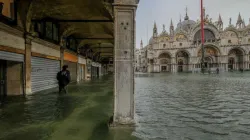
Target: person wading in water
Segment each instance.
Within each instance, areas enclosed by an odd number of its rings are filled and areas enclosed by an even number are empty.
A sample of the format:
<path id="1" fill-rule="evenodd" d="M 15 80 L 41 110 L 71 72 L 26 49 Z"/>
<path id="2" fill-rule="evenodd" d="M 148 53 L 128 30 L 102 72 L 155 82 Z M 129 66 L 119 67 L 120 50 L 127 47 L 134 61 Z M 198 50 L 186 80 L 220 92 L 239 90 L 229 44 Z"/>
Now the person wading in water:
<path id="1" fill-rule="evenodd" d="M 70 72 L 67 70 L 68 66 L 66 65 L 64 65 L 62 69 L 63 70 L 57 73 L 57 78 L 59 86 L 59 93 L 63 92 L 62 91 L 63 89 L 66 94 L 67 92 L 68 91 L 64 88 L 70 83 L 71 78 L 70 77 Z"/>

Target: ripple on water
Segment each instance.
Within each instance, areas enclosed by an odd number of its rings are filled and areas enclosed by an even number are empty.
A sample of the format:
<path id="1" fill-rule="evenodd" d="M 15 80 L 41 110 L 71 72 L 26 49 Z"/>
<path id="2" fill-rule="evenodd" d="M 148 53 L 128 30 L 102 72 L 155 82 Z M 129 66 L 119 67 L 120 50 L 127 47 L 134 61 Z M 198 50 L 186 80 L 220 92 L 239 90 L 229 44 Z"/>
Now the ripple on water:
<path id="1" fill-rule="evenodd" d="M 135 79 L 136 83 L 136 93 L 135 97 L 136 101 L 136 115 L 137 127 L 134 134 L 142 139 L 159 140 L 164 139 L 175 140 L 249 140 L 246 136 L 250 135 L 250 109 L 250 97 L 249 88 L 250 78 L 249 80 L 250 73 L 241 74 L 233 73 L 229 73 L 218 76 L 210 75 L 205 76 L 197 74 L 155 74 L 150 77 L 138 77 Z"/>

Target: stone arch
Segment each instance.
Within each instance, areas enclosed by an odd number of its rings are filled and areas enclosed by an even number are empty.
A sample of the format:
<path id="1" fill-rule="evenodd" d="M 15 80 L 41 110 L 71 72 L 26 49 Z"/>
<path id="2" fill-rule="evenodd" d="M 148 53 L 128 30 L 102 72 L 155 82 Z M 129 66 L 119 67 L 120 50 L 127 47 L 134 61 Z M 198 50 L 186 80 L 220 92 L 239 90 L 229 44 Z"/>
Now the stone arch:
<path id="1" fill-rule="evenodd" d="M 160 53 L 158 57 L 158 61 L 160 66 L 160 71 L 163 72 L 170 72 L 171 70 L 171 54 L 168 52 L 163 52 L 161 53 Z"/>
<path id="2" fill-rule="evenodd" d="M 246 52 L 243 48 L 237 47 L 233 47 L 235 48 L 231 48 L 228 52 L 228 66 L 229 70 L 239 70 L 244 68 L 244 56 L 246 53 Z"/>
<path id="3" fill-rule="evenodd" d="M 192 56 L 190 52 L 187 50 L 183 49 L 179 49 L 175 54 L 175 58 L 179 52 L 184 52 L 188 54 L 188 57 L 191 57 Z"/>
<path id="4" fill-rule="evenodd" d="M 214 25 L 208 24 L 209 25 L 205 25 L 204 28 L 206 30 L 207 30 L 211 31 L 214 35 L 216 40 L 218 40 L 220 38 L 220 34 L 218 30 Z M 191 36 L 190 35 L 191 38 L 190 39 L 194 41 L 196 41 L 194 39 L 196 34 L 199 32 L 200 32 L 201 28 L 198 24 L 193 30 Z"/>
<path id="5" fill-rule="evenodd" d="M 178 50 L 176 53 L 175 57 L 177 65 L 177 71 L 180 72 L 188 71 L 189 70 L 190 56 L 191 56 L 189 52 L 185 50 Z"/>
<path id="6" fill-rule="evenodd" d="M 244 48 L 240 47 L 234 47 L 228 50 L 228 54 L 234 50 L 238 50 L 242 52 L 243 55 L 247 54 L 247 52 Z"/>
<path id="7" fill-rule="evenodd" d="M 162 52 L 158 55 L 158 59 L 162 58 L 166 58 L 164 57 L 167 56 L 171 58 L 172 56 L 170 52 L 164 51 L 165 52 Z"/>
<path id="8" fill-rule="evenodd" d="M 177 33 L 175 36 L 174 40 L 179 41 L 188 41 L 188 36 L 183 33 Z"/>
<path id="9" fill-rule="evenodd" d="M 239 34 L 236 28 L 232 27 L 229 27 L 225 29 L 223 33 L 230 32 L 234 32 L 237 36 L 237 38 L 239 38 Z"/>
<path id="10" fill-rule="evenodd" d="M 218 56 L 221 55 L 221 50 L 218 48 L 220 47 L 218 47 L 213 44 L 206 44 L 204 45 L 205 51 L 207 47 L 208 48 L 213 48 L 214 49 L 216 54 L 214 55 Z M 201 56 L 201 52 L 202 48 L 200 47 L 201 48 L 197 49 L 197 55 L 198 57 Z M 210 52 L 208 51 L 207 53 L 212 53 L 210 50 Z M 206 51 L 205 52 L 205 56 L 206 55 Z"/>

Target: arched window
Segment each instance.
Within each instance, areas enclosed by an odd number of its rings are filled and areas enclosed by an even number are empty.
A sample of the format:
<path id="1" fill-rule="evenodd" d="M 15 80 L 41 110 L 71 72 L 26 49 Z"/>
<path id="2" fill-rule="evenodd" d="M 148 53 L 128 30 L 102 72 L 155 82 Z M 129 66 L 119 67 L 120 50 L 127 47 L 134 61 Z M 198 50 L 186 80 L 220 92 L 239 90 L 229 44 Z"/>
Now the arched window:
<path id="1" fill-rule="evenodd" d="M 167 47 L 166 46 L 166 44 L 163 44 L 163 48 Z"/>
<path id="2" fill-rule="evenodd" d="M 205 37 L 204 35 L 205 42 L 206 41 L 211 40 L 215 40 L 216 39 L 214 34 L 211 30 L 205 29 L 204 32 Z M 195 34 L 194 39 L 194 41 L 198 41 L 196 40 L 200 41 L 201 39 L 201 30 L 200 30 Z"/>

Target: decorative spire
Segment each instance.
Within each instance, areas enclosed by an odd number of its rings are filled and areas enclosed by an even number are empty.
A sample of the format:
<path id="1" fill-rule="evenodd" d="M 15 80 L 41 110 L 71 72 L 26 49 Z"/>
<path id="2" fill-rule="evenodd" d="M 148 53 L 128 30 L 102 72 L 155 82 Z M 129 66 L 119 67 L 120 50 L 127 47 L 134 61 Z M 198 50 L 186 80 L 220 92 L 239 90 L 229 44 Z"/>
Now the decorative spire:
<path id="1" fill-rule="evenodd" d="M 154 22 L 153 35 L 153 37 L 157 37 L 158 34 L 156 22 Z"/>
<path id="2" fill-rule="evenodd" d="M 220 14 L 219 13 L 218 23 L 217 21 L 217 26 L 220 31 L 223 30 L 223 22 Z"/>
<path id="3" fill-rule="evenodd" d="M 141 38 L 141 43 L 140 46 L 142 50 L 143 47 L 143 42 Z"/>
<path id="4" fill-rule="evenodd" d="M 232 25 L 232 18 L 230 16 L 229 21 L 229 25 Z"/>
<path id="5" fill-rule="evenodd" d="M 236 25 L 236 27 L 240 28 L 238 29 L 244 28 L 244 20 L 243 22 L 240 12 L 238 18 Z"/>
<path id="6" fill-rule="evenodd" d="M 243 22 L 242 18 L 240 13 L 239 12 L 237 23 L 239 23 Z"/>
<path id="7" fill-rule="evenodd" d="M 156 22 L 154 20 L 154 28 L 157 28 Z"/>
<path id="8" fill-rule="evenodd" d="M 184 19 L 185 20 L 189 20 L 188 12 L 188 8 L 186 6 L 186 15 Z"/>
<path id="9" fill-rule="evenodd" d="M 222 23 L 222 19 L 220 13 L 219 16 L 218 22 L 221 23 Z"/>
<path id="10" fill-rule="evenodd" d="M 165 24 L 163 24 L 163 32 L 166 32 Z"/>
<path id="11" fill-rule="evenodd" d="M 173 36 L 174 34 L 174 27 L 172 19 L 171 18 L 170 29 L 170 35 Z"/>
<path id="12" fill-rule="evenodd" d="M 181 21 L 182 17 L 180 13 L 180 18 L 179 22 L 181 23 L 182 21 L 182 19 Z"/>

